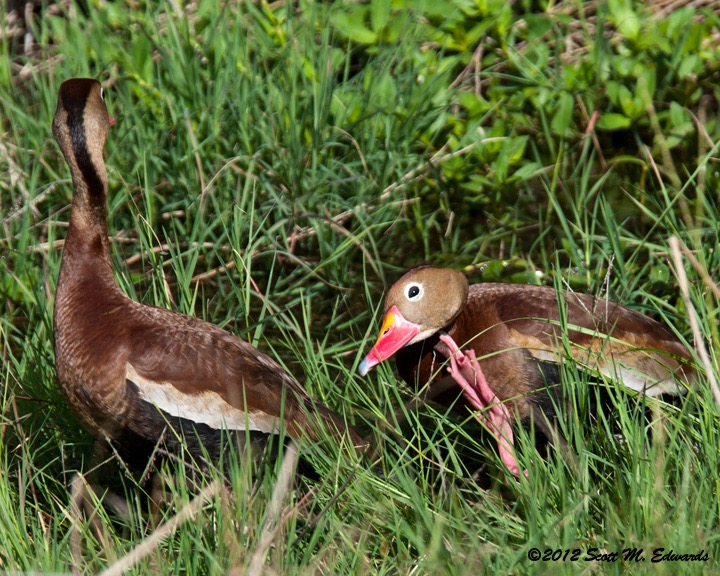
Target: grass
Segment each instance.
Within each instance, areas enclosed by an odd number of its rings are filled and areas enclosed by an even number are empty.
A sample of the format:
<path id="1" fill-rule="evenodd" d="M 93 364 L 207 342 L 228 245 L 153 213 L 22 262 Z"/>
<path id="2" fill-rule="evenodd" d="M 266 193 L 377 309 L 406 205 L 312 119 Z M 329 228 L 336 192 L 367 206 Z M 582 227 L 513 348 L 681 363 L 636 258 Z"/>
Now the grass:
<path id="1" fill-rule="evenodd" d="M 30 52 L 6 34 L 0 44 L 0 195 L 2 427 L 0 442 L 0 571 L 49 573 L 118 571 L 146 537 L 148 555 L 127 573 L 207 574 L 250 573 L 426 574 L 537 573 L 713 573 L 720 564 L 719 410 L 709 383 L 718 373 L 718 199 L 718 15 L 688 6 L 665 15 L 664 5 L 564 3 L 447 3 L 410 9 L 379 0 L 361 4 L 209 2 L 192 3 L 91 4 L 87 11 L 59 2 L 16 29 L 33 34 Z M 74 474 L 92 467 L 92 441 L 73 419 L 56 385 L 52 347 L 52 305 L 72 188 L 50 128 L 60 81 L 85 74 L 103 79 L 115 120 L 106 153 L 111 185 L 108 213 L 116 276 L 123 290 L 137 300 L 197 315 L 230 330 L 270 353 L 297 376 L 311 394 L 347 417 L 381 449 L 373 465 L 362 464 L 331 443 L 302 449 L 324 481 L 298 478 L 284 490 L 277 461 L 256 481 L 241 464 L 232 468 L 230 491 L 214 475 L 201 481 L 170 465 L 164 521 L 178 523 L 162 542 L 147 515 L 145 491 L 108 464 L 105 483 L 127 500 L 123 515 L 104 502 L 94 518 L 73 515 L 69 487 Z M 389 362 L 361 380 L 356 367 L 375 336 L 383 290 L 406 268 L 424 261 L 466 268 L 472 281 L 539 282 L 608 296 L 665 322 L 693 349 L 695 333 L 708 349 L 699 384 L 680 405 L 639 399 L 607 383 L 613 410 L 562 421 L 564 434 L 579 459 L 573 470 L 558 453 L 538 454 L 532 431 L 518 430 L 519 459 L 531 474 L 517 483 L 505 477 L 494 445 L 477 426 L 433 405 L 410 403 L 416 392 L 399 380 Z M 564 366 L 562 388 L 580 415 L 597 388 L 575 366 Z M 588 551 L 609 552 L 640 548 L 646 561 L 587 561 Z M 651 562 L 656 548 L 681 554 L 707 551 L 708 561 Z M 529 561 L 531 549 L 580 551 L 580 560 Z M 689 249 L 679 257 L 689 285 L 684 298 L 671 248 L 673 235 Z"/>

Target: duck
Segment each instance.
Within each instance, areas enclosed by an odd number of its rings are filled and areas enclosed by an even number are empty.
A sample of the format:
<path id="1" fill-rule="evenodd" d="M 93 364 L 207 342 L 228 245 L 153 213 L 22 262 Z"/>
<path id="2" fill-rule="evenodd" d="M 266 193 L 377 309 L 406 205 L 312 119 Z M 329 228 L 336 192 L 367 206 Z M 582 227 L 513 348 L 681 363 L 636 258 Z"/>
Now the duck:
<path id="1" fill-rule="evenodd" d="M 317 442 L 331 435 L 361 451 L 367 442 L 335 412 L 309 397 L 301 385 L 272 358 L 238 337 L 209 322 L 162 308 L 141 304 L 126 296 L 115 281 L 111 264 L 107 220 L 108 176 L 103 154 L 113 119 L 108 112 L 101 83 L 94 79 L 74 78 L 61 83 L 52 131 L 72 175 L 73 190 L 69 226 L 64 244 L 54 303 L 54 348 L 57 377 L 64 397 L 80 423 L 101 443 L 108 444 L 129 463 L 142 468 L 159 443 L 170 453 L 180 454 L 184 448 L 199 461 L 222 459 L 228 439 L 242 446 L 257 447 L 283 431 L 293 441 Z"/>
<path id="2" fill-rule="evenodd" d="M 649 317 L 610 300 L 572 291 L 559 292 L 547 286 L 492 283 L 470 284 L 462 271 L 423 264 L 406 272 L 388 291 L 384 301 L 382 323 L 377 341 L 357 367 L 361 376 L 366 376 L 373 367 L 394 356 L 399 375 L 408 384 L 429 388 L 436 401 L 471 413 L 495 436 L 501 461 L 515 477 L 521 474 L 514 448 L 513 421 L 547 423 L 555 414 L 558 404 L 554 392 L 560 380 L 559 366 L 570 359 L 582 369 L 621 383 L 627 388 L 648 396 L 682 396 L 696 377 L 691 353 L 670 329 Z M 452 387 L 441 368 L 445 362 Z"/>

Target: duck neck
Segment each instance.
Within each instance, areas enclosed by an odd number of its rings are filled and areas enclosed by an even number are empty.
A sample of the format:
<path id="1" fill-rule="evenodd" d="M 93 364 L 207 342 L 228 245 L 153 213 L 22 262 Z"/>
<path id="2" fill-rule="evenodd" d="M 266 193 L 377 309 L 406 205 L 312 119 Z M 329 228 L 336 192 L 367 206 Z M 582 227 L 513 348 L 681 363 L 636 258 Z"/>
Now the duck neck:
<path id="1" fill-rule="evenodd" d="M 94 273 L 98 273 L 112 277 L 109 255 L 110 251 L 105 213 L 98 210 L 79 210 L 74 200 L 68 230 L 64 246 L 61 268 L 61 278 L 64 270 L 74 262 L 87 262 L 88 266 L 94 269 Z"/>
<path id="2" fill-rule="evenodd" d="M 68 160 L 73 178 L 74 191 L 72 203 L 69 227 L 65 242 L 58 286 L 59 291 L 76 284 L 90 281 L 117 289 L 110 263 L 110 250 L 106 215 L 107 177 L 105 166 L 100 155 L 100 161 L 94 161 L 83 138 L 73 138 L 73 153 Z"/>

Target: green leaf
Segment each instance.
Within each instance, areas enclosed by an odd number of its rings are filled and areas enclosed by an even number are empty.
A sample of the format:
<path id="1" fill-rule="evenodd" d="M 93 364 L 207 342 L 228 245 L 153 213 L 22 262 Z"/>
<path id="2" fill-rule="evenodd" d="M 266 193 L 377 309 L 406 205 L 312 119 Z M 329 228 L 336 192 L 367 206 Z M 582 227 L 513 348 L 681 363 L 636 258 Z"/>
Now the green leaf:
<path id="1" fill-rule="evenodd" d="M 378 38 L 377 34 L 365 26 L 364 21 L 364 11 L 359 10 L 355 10 L 352 14 L 342 11 L 333 12 L 331 19 L 332 24 L 344 35 L 350 39 L 361 44 L 375 44 Z"/>
<path id="2" fill-rule="evenodd" d="M 544 166 L 539 162 L 530 162 L 517 169 L 513 174 L 509 180 L 511 182 L 523 182 L 531 179 L 537 176 Z"/>
<path id="3" fill-rule="evenodd" d="M 147 82 L 151 82 L 152 80 L 153 62 L 150 53 L 150 44 L 148 39 L 144 36 L 137 36 L 136 40 L 133 45 L 132 59 L 133 71 L 141 78 Z"/>
<path id="4" fill-rule="evenodd" d="M 623 85 L 616 81 L 611 80 L 606 83 L 605 88 L 608 97 L 612 103 L 618 105 L 620 97 L 620 91 Z"/>
<path id="5" fill-rule="evenodd" d="M 663 264 L 659 263 L 651 267 L 649 277 L 650 281 L 654 283 L 668 283 L 671 279 L 671 274 L 669 268 Z"/>
<path id="6" fill-rule="evenodd" d="M 519 136 L 505 142 L 504 148 L 508 153 L 510 163 L 515 164 L 522 158 L 529 138 L 528 136 Z"/>
<path id="7" fill-rule="evenodd" d="M 631 119 L 624 115 L 616 113 L 608 113 L 601 115 L 596 124 L 596 128 L 599 130 L 611 131 L 627 129 L 631 126 Z"/>
<path id="8" fill-rule="evenodd" d="M 527 25 L 526 36 L 528 41 L 536 40 L 542 37 L 552 30 L 553 20 L 543 13 L 538 14 L 532 13 L 526 15 L 523 19 Z"/>
<path id="9" fill-rule="evenodd" d="M 370 3 L 370 24 L 373 31 L 377 33 L 385 28 L 390 18 L 391 8 L 391 0 L 372 0 Z"/>
<path id="10" fill-rule="evenodd" d="M 565 136 L 569 129 L 572 120 L 572 116 L 574 105 L 574 100 L 571 94 L 566 92 L 562 92 L 559 97 L 558 107 L 551 121 L 551 129 L 556 135 Z"/>
<path id="11" fill-rule="evenodd" d="M 483 115 L 492 108 L 489 102 L 488 102 L 481 96 L 473 92 L 464 91 L 457 95 L 458 102 L 467 111 L 469 119 L 474 119 Z"/>
<path id="12" fill-rule="evenodd" d="M 628 39 L 635 41 L 637 40 L 640 32 L 640 22 L 636 13 L 634 12 L 631 0 L 609 0 L 608 4 L 611 14 L 611 18 L 621 33 Z"/>
<path id="13" fill-rule="evenodd" d="M 638 112 L 635 99 L 630 91 L 626 86 L 622 85 L 618 91 L 618 102 L 624 114 L 630 118 L 634 118 Z"/>
<path id="14" fill-rule="evenodd" d="M 634 101 L 635 105 L 636 113 L 640 114 L 652 106 L 656 89 L 656 70 L 654 66 L 648 66 L 643 70 L 642 74 L 638 77 Z"/>
<path id="15" fill-rule="evenodd" d="M 701 66 L 701 62 L 700 58 L 698 54 L 692 54 L 685 57 L 681 62 L 677 73 L 679 77 L 683 79 L 687 79 L 691 74 L 695 74 L 700 72 Z"/>
<path id="16" fill-rule="evenodd" d="M 383 107 L 389 106 L 394 108 L 397 96 L 397 90 L 392 76 L 388 72 L 384 72 L 380 76 L 374 84 L 372 90 L 371 100 L 375 103 Z"/>
<path id="17" fill-rule="evenodd" d="M 671 126 L 674 127 L 680 126 L 686 123 L 688 119 L 685 109 L 679 104 L 673 101 L 670 105 L 669 114 Z"/>

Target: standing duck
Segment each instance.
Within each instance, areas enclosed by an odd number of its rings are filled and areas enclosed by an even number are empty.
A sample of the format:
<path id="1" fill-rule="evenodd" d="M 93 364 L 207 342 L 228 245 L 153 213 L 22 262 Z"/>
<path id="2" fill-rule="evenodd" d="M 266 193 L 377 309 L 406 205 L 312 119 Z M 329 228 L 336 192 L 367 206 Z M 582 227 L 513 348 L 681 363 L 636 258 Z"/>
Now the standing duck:
<path id="1" fill-rule="evenodd" d="M 110 249 L 106 217 L 108 183 L 103 151 L 111 123 L 100 83 L 92 79 L 70 79 L 61 85 L 52 130 L 71 172 L 74 188 L 69 227 L 64 247 L 55 300 L 54 325 L 56 367 L 61 389 L 78 420 L 100 441 L 109 441 L 127 459 L 139 466 L 161 440 L 170 452 L 186 446 L 193 457 L 221 458 L 223 435 L 231 431 L 239 444 L 250 438 L 252 445 L 279 431 L 282 425 L 291 439 L 320 440 L 323 428 L 339 436 L 348 436 L 355 447 L 363 446 L 363 440 L 332 411 L 309 398 L 299 384 L 272 359 L 239 338 L 203 320 L 132 301 L 120 289 L 114 279 L 109 256 Z"/>
<path id="2" fill-rule="evenodd" d="M 621 381 L 627 387 L 650 396 L 662 394 L 680 395 L 694 376 L 689 351 L 667 328 L 646 316 L 610 301 L 572 292 L 565 292 L 560 296 L 550 287 L 488 283 L 469 286 L 463 273 L 450 269 L 423 266 L 407 271 L 390 289 L 384 302 L 384 315 L 379 338 L 358 369 L 363 377 L 371 368 L 394 355 L 400 375 L 406 382 L 422 386 L 440 380 L 439 369 L 444 360 L 449 360 L 448 373 L 460 387 L 466 402 L 497 439 L 501 459 L 515 476 L 520 472 L 514 453 L 511 414 L 527 422 L 536 416 L 552 414 L 553 401 L 548 388 L 558 382 L 558 364 L 568 357 L 586 369 Z M 440 401 L 453 405 L 459 395 L 444 393 Z"/>

